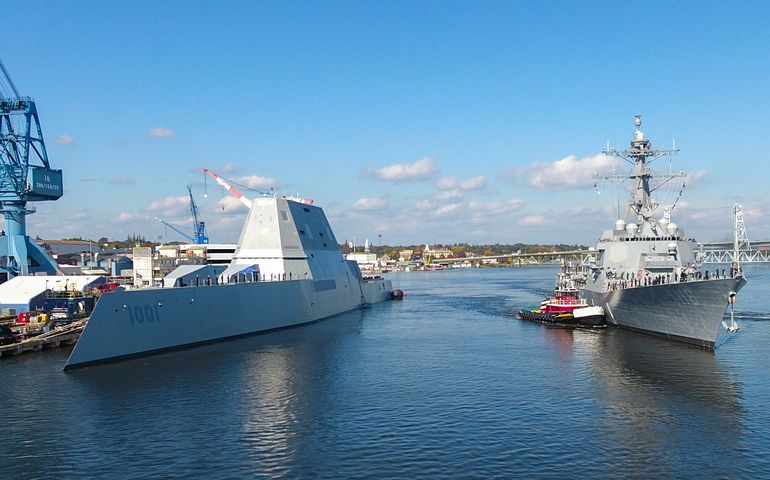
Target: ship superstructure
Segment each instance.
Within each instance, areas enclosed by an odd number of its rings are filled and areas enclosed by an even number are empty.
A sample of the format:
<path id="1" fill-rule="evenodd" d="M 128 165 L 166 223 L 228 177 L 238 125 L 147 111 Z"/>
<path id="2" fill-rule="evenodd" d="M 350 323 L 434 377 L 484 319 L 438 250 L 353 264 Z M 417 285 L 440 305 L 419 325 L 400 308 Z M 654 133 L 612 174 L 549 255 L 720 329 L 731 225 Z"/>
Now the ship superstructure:
<path id="1" fill-rule="evenodd" d="M 293 198 L 270 196 L 254 200 L 230 265 L 224 271 L 201 264 L 199 274 L 177 275 L 163 287 L 114 292 L 103 295 L 97 304 L 65 368 L 78 367 L 260 332 L 308 323 L 391 298 L 393 291 L 390 280 L 381 278 L 364 279 L 355 262 L 345 261 L 322 208 Z"/>
<path id="2" fill-rule="evenodd" d="M 723 320 L 727 306 L 746 282 L 739 264 L 732 264 L 729 269 L 704 270 L 697 255 L 695 240 L 686 238 L 684 231 L 672 220 L 672 212 L 677 202 L 661 209 L 651 194 L 657 187 L 676 178 L 684 177 L 684 173 L 657 174 L 648 167 L 652 161 L 677 150 L 656 150 L 641 131 L 641 116 L 635 118 L 636 129 L 628 150 L 620 152 L 608 149 L 607 154 L 618 156 L 632 165 L 632 170 L 621 178 L 632 180 L 632 184 L 626 217 L 617 220 L 613 229 L 604 232 L 596 246 L 596 259 L 583 290 L 583 295 L 595 304 L 603 306 L 608 321 L 612 324 L 714 349 L 721 328 L 734 329 L 734 325 L 727 325 Z M 620 177 L 602 177 L 606 179 L 617 179 Z"/>

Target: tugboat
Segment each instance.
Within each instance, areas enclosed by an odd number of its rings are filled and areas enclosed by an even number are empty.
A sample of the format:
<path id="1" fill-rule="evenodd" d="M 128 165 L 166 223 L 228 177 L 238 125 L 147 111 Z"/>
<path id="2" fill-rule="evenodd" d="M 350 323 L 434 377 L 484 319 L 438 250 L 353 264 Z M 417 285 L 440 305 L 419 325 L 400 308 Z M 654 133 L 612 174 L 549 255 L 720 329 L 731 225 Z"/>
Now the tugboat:
<path id="1" fill-rule="evenodd" d="M 540 309 L 532 310 L 519 310 L 518 317 L 522 319 L 557 325 L 584 327 L 605 327 L 606 323 L 603 307 L 590 305 L 587 300 L 580 295 L 580 287 L 585 284 L 587 277 L 581 268 L 564 262 L 558 275 L 553 297 L 545 299 L 540 305 Z"/>

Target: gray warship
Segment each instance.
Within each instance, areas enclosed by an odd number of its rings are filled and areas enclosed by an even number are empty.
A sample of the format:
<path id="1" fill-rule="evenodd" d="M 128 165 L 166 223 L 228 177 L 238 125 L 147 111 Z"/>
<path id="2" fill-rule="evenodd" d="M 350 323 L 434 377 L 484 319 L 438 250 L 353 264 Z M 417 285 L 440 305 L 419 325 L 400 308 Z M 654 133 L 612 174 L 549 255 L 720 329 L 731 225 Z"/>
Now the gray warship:
<path id="1" fill-rule="evenodd" d="M 721 332 L 738 329 L 734 322 L 725 322 L 725 313 L 746 281 L 739 264 L 732 264 L 729 269 L 711 271 L 703 270 L 697 251 L 697 241 L 685 238 L 685 233 L 670 217 L 677 202 L 664 208 L 660 219 L 654 216 L 660 207 L 650 194 L 656 188 L 676 177 L 684 177 L 684 173 L 659 174 L 650 169 L 649 164 L 662 156 L 672 154 L 678 150 L 656 150 L 640 130 L 641 117 L 636 115 L 634 136 L 629 149 L 622 151 L 607 148 L 606 154 L 622 158 L 633 166 L 627 175 L 600 178 L 631 180 L 631 189 L 626 218 L 617 220 L 613 229 L 604 232 L 597 244 L 595 257 L 581 290 L 583 296 L 595 305 L 603 306 L 609 324 L 714 349 Z"/>
<path id="2" fill-rule="evenodd" d="M 322 209 L 299 198 L 270 196 L 247 202 L 251 207 L 230 265 L 224 269 L 209 265 L 181 266 L 165 279 L 163 287 L 109 292 L 102 295 L 68 360 L 65 370 L 203 344 L 225 339 L 310 323 L 398 296 L 389 279 L 364 277 L 356 263 L 343 258 L 340 248 Z"/>

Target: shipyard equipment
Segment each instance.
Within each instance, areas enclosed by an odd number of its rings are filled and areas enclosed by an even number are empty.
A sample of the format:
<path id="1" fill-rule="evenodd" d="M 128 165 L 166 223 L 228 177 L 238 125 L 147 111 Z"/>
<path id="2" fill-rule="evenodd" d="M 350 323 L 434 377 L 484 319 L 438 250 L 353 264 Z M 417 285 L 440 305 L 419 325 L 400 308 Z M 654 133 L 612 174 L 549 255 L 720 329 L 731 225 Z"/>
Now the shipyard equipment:
<path id="1" fill-rule="evenodd" d="M 197 205 L 194 200 L 190 185 L 187 186 L 190 202 L 190 207 L 193 223 L 193 236 L 190 235 L 177 226 L 157 217 L 154 218 L 181 235 L 192 243 L 200 245 L 207 244 L 209 243 L 209 239 L 206 233 L 205 222 L 200 218 Z"/>
<path id="2" fill-rule="evenodd" d="M 208 244 L 209 242 L 208 236 L 206 235 L 205 222 L 199 218 L 198 209 L 193 197 L 190 184 L 187 186 L 190 202 L 190 208 L 193 222 L 194 234 L 194 243 L 199 244 Z"/>
<path id="3" fill-rule="evenodd" d="M 203 168 L 202 171 L 209 176 L 213 178 L 216 182 L 218 184 L 224 188 L 229 192 L 250 210 L 254 202 L 241 194 L 236 188 L 231 185 L 221 177 L 212 171 L 206 168 Z"/>
<path id="4" fill-rule="evenodd" d="M 0 206 L 5 222 L 4 231 L 0 239 L 0 275 L 7 278 L 35 273 L 59 274 L 57 263 L 39 246 L 26 235 L 26 216 L 36 211 L 28 202 L 56 200 L 63 195 L 62 171 L 51 168 L 49 162 L 36 106 L 32 98 L 20 95 L 1 61 L 0 64 Z"/>
<path id="5" fill-rule="evenodd" d="M 168 222 L 158 217 L 153 217 L 157 220 L 164 225 L 170 228 L 192 243 L 196 243 L 194 238 L 180 228 L 175 225 Z"/>

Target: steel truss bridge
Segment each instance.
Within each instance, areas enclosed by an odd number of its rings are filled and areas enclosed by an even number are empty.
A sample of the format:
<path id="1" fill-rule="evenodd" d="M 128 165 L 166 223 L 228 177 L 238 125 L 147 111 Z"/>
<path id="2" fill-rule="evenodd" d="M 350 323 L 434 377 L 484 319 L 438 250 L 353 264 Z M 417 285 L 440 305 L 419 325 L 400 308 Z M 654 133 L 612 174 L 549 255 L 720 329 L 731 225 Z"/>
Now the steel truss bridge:
<path id="1" fill-rule="evenodd" d="M 700 245 L 699 253 L 704 263 L 731 263 L 735 261 L 735 251 L 729 244 L 721 243 L 705 243 Z M 740 263 L 770 263 L 770 241 L 753 241 L 751 248 L 738 250 L 738 259 Z"/>
<path id="2" fill-rule="evenodd" d="M 571 251 L 543 252 L 537 253 L 515 253 L 499 255 L 440 259 L 436 258 L 431 259 L 430 265 L 447 265 L 461 263 L 481 264 L 506 263 L 510 259 L 513 266 L 532 265 L 565 261 L 574 262 L 578 262 L 582 264 L 589 264 L 593 259 L 596 252 L 592 250 L 573 250 Z"/>
<path id="3" fill-rule="evenodd" d="M 532 253 L 515 253 L 500 255 L 439 259 L 435 258 L 431 260 L 431 265 L 447 265 L 467 262 L 473 264 L 508 263 L 509 258 L 513 266 L 533 265 L 565 261 L 588 265 L 592 263 L 596 252 L 592 250 L 573 250 L 567 251 Z M 703 263 L 732 263 L 735 257 L 733 248 L 728 248 L 725 243 L 702 243 L 697 253 L 701 256 Z M 739 263 L 770 263 L 770 240 L 761 242 L 753 242 L 758 248 L 753 248 L 749 250 L 739 250 Z"/>
<path id="4" fill-rule="evenodd" d="M 740 264 L 749 263 L 770 263 L 770 240 L 766 240 L 749 242 L 743 219 L 741 204 L 734 204 L 734 239 L 730 242 L 714 242 L 700 243 L 697 252 L 703 263 L 732 263 L 738 260 Z M 431 259 L 431 265 L 449 265 L 455 263 L 487 264 L 501 261 L 507 263 L 510 258 L 510 264 L 518 266 L 567 261 L 588 265 L 594 262 L 595 250 L 574 250 L 572 251 L 565 251 L 534 253 L 514 253 L 501 255 L 443 259 Z"/>

